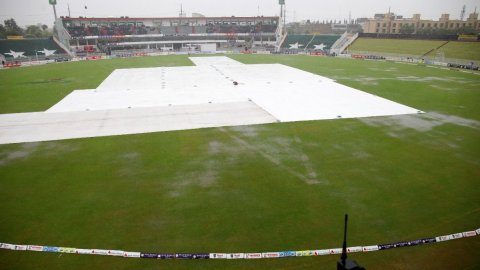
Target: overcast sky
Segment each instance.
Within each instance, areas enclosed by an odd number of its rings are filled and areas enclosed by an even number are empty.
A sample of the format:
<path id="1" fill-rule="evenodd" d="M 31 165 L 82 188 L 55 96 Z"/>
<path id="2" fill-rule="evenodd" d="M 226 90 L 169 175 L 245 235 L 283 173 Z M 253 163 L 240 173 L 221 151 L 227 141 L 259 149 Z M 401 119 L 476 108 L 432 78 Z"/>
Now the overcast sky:
<path id="1" fill-rule="evenodd" d="M 95 17 L 120 16 L 139 17 L 170 17 L 177 16 L 183 3 L 183 9 L 189 17 L 193 11 L 208 16 L 234 16 L 279 15 L 278 0 L 240 0 L 236 1 L 218 0 L 90 0 L 57 0 L 57 12 L 59 16 L 68 15 L 67 3 L 69 4 L 72 17 L 82 16 Z M 315 20 L 348 19 L 350 11 L 352 18 L 365 17 L 372 17 L 376 13 L 386 13 L 390 7 L 392 12 L 409 18 L 415 13 L 421 13 L 423 19 L 438 19 L 442 13 L 449 13 L 453 19 L 459 18 L 463 4 L 467 6 L 467 16 L 474 11 L 475 7 L 480 8 L 480 0 L 335 0 L 331 1 L 319 0 L 286 0 L 287 12 L 287 21 L 297 21 L 309 19 Z M 53 24 L 53 11 L 47 0 L 0 0 L 0 19 L 2 24 L 5 19 L 14 18 L 20 26 L 42 23 L 49 25 Z"/>

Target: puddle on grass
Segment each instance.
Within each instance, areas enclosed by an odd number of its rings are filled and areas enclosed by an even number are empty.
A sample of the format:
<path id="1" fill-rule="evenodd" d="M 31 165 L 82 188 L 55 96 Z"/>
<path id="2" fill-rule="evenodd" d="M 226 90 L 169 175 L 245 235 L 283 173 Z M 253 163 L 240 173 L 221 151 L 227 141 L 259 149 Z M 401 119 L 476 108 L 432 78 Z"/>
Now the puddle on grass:
<path id="1" fill-rule="evenodd" d="M 361 118 L 360 120 L 368 125 L 375 126 L 386 126 L 390 127 L 395 131 L 400 131 L 406 129 L 413 129 L 420 132 L 426 132 L 430 131 L 434 128 L 446 124 L 452 124 L 476 129 L 480 129 L 480 121 L 470 119 L 466 119 L 461 117 L 441 114 L 434 112 L 429 113 L 414 115 L 404 115 L 384 117 Z"/>

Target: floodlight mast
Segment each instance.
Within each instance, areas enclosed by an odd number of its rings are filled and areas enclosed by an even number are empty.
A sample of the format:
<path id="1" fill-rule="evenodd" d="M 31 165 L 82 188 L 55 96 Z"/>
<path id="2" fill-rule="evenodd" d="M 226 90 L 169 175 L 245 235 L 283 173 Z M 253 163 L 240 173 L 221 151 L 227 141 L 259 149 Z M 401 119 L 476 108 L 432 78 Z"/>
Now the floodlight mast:
<path id="1" fill-rule="evenodd" d="M 56 22 L 57 18 L 56 7 L 55 7 L 57 3 L 56 0 L 49 0 L 49 4 L 52 5 L 54 13 L 55 20 Z"/>

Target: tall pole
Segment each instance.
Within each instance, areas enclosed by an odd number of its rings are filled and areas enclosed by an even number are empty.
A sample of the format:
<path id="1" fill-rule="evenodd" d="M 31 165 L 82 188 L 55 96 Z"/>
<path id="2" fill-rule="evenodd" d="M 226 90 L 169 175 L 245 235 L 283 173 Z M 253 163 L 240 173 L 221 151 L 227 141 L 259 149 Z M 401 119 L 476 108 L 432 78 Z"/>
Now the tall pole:
<path id="1" fill-rule="evenodd" d="M 55 20 L 57 20 L 57 16 L 56 9 L 55 5 L 52 5 L 54 13 Z"/>
<path id="2" fill-rule="evenodd" d="M 346 214 L 345 217 L 344 235 L 344 238 L 342 252 L 341 259 L 344 266 L 345 266 L 345 262 L 347 258 L 347 244 L 346 239 L 347 241 L 347 228 L 348 218 L 348 214 Z"/>

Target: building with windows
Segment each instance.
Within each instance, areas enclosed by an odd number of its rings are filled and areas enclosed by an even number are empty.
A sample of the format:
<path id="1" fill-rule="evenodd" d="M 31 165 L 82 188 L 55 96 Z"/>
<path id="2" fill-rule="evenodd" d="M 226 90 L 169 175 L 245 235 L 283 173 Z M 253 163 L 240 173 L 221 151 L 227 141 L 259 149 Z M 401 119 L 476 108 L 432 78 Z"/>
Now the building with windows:
<path id="1" fill-rule="evenodd" d="M 61 16 L 56 22 L 55 29 L 55 36 L 64 46 L 69 51 L 78 56 L 96 53 L 103 53 L 110 54 L 114 51 L 137 50 L 180 51 L 188 51 L 206 44 L 214 45 L 218 48 L 242 50 L 246 48 L 265 48 L 273 50 L 280 45 L 279 31 L 280 17 L 274 16 L 239 17 L 208 17 L 195 13 L 195 17 L 175 17 L 133 18 L 128 17 L 108 18 L 83 17 L 73 18 Z"/>
<path id="2" fill-rule="evenodd" d="M 403 18 L 405 17 L 393 13 L 379 14 L 375 14 L 374 18 L 366 20 L 363 22 L 362 26 L 364 33 L 395 34 L 414 34 L 431 33 L 448 34 L 446 33 L 456 34 L 460 32 L 473 32 L 477 33 L 480 32 L 480 23 L 478 19 L 478 13 L 475 12 L 470 14 L 467 20 L 451 20 L 449 14 L 442 14 L 439 20 L 428 20 L 422 19 L 420 14 L 414 14 L 412 18 Z"/>

